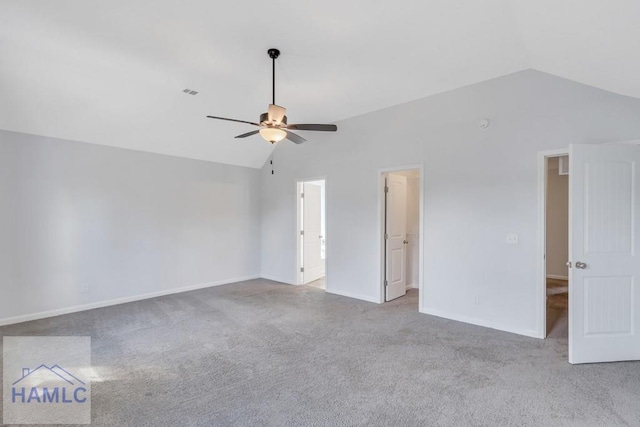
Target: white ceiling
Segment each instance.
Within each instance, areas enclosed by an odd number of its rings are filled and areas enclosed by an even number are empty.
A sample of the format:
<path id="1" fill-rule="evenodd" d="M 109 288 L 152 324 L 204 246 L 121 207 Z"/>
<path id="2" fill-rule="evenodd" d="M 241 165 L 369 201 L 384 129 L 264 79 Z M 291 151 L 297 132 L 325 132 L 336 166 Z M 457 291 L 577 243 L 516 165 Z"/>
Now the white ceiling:
<path id="1" fill-rule="evenodd" d="M 258 136 L 236 141 L 233 136 L 251 130 L 251 126 L 205 119 L 208 114 L 256 121 L 270 101 L 270 60 L 265 51 L 271 47 L 279 47 L 277 103 L 287 107 L 290 123 L 318 123 L 333 122 L 528 68 L 533 68 L 622 94 L 640 97 L 640 2 L 632 0 L 437 0 L 395 1 L 364 0 L 309 2 L 294 1 L 128 0 L 94 1 L 80 0 L 3 0 L 0 4 L 0 129 L 16 131 L 252 167 L 261 167 L 272 148 Z M 195 97 L 182 93 L 184 87 L 200 91 Z M 299 132 L 313 142 L 313 132 Z"/>

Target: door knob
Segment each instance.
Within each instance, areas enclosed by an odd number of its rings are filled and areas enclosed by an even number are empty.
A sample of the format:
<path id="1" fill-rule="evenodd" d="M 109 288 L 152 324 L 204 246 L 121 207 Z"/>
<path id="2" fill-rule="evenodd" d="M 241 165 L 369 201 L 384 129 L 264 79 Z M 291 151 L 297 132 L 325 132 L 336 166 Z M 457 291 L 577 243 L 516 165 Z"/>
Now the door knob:
<path id="1" fill-rule="evenodd" d="M 575 265 L 576 268 L 579 269 L 585 269 L 587 268 L 587 264 L 583 262 L 576 262 Z"/>
<path id="2" fill-rule="evenodd" d="M 408 240 L 403 240 L 403 244 L 408 244 L 409 243 Z"/>

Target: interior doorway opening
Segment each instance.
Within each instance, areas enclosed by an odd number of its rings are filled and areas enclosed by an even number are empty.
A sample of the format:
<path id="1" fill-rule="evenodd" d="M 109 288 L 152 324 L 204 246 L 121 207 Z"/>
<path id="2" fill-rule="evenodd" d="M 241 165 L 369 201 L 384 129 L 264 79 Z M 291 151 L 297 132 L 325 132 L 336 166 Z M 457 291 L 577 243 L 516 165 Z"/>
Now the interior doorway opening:
<path id="1" fill-rule="evenodd" d="M 568 339 L 569 309 L 569 171 L 569 155 L 545 157 L 546 170 L 545 179 L 545 258 L 545 314 L 545 337 Z"/>
<path id="2" fill-rule="evenodd" d="M 323 178 L 297 182 L 297 236 L 298 240 L 297 263 L 297 270 L 298 284 L 306 285 L 316 288 L 326 290 L 326 225 L 325 192 L 326 182 Z"/>
<path id="3" fill-rule="evenodd" d="M 422 279 L 422 177 L 421 168 L 414 167 L 395 170 L 382 171 L 381 204 L 382 218 L 381 222 L 382 270 L 382 282 L 381 301 L 385 302 L 407 296 L 411 301 L 415 300 L 420 308 L 420 294 Z"/>
<path id="4" fill-rule="evenodd" d="M 640 228 L 640 216 L 634 214 L 640 207 L 640 176 L 635 170 L 640 161 L 640 150 L 630 142 L 605 144 L 571 144 L 567 150 L 557 150 L 539 153 L 540 247 L 540 301 L 539 337 L 547 337 L 547 277 L 552 263 L 547 263 L 546 242 L 547 237 L 548 165 L 549 158 L 569 156 L 568 223 L 569 234 L 568 255 L 568 301 L 567 356 L 570 364 L 640 360 L 639 334 L 640 326 L 640 291 L 633 285 L 640 276 L 640 263 L 637 259 L 640 246 L 640 235 L 634 231 Z"/>

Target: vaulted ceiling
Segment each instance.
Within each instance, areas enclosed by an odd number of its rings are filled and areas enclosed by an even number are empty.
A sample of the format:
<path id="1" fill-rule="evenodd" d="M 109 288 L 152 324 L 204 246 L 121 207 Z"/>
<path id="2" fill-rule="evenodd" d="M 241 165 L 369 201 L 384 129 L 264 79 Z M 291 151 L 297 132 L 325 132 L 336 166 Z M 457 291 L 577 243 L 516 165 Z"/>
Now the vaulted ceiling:
<path id="1" fill-rule="evenodd" d="M 271 63 L 265 51 L 274 46 L 283 52 L 277 63 L 277 103 L 288 108 L 289 122 L 306 123 L 333 122 L 529 68 L 536 69 L 628 96 L 640 97 L 640 2 L 633 0 L 401 0 L 394 2 L 375 0 L 326 0 L 321 2 L 240 0 L 227 2 L 204 0 L 114 0 L 101 2 L 82 0 L 3 0 L 0 5 L 0 129 L 29 133 L 251 167 L 261 167 L 273 148 L 258 136 L 237 141 L 234 136 L 252 129 L 244 125 L 205 119 L 206 114 L 256 121 L 270 101 Z M 185 87 L 200 92 L 195 96 L 182 93 Z M 313 133 L 303 133 L 313 143 Z"/>

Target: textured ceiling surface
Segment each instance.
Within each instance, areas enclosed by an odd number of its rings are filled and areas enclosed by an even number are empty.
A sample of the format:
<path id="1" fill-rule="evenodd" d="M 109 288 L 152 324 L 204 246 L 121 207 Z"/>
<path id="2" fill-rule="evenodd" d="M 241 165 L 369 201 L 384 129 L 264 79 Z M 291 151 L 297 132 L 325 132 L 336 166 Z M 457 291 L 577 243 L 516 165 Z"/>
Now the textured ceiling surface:
<path id="1" fill-rule="evenodd" d="M 252 129 L 247 125 L 205 119 L 208 114 L 257 121 L 271 99 L 271 64 L 265 50 L 275 46 L 283 52 L 277 63 L 277 103 L 288 108 L 289 123 L 330 123 L 525 69 L 532 68 L 625 95 L 640 97 L 640 25 L 640 2 L 629 0 L 602 1 L 588 0 L 430 0 L 385 2 L 373 0 L 307 2 L 275 0 L 267 3 L 255 0 L 229 2 L 146 0 L 116 0 L 105 2 L 78 0 L 3 0 L 0 4 L 0 129 L 29 133 L 251 167 L 261 167 L 273 148 L 258 136 L 236 141 L 233 137 Z M 185 87 L 200 92 L 195 96 L 182 93 Z M 313 132 L 299 133 L 313 142 Z"/>

